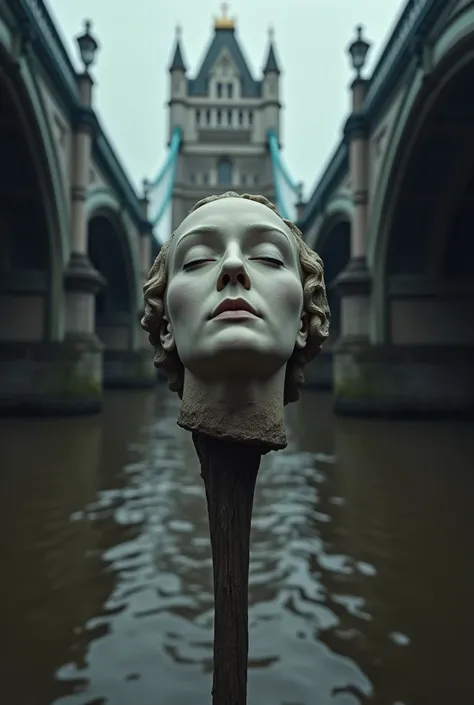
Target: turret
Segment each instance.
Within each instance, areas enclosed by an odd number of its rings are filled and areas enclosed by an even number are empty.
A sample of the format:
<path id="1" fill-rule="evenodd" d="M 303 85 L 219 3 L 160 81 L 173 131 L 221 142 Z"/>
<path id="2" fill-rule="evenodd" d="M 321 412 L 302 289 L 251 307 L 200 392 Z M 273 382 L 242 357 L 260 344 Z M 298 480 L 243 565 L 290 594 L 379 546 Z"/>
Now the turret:
<path id="1" fill-rule="evenodd" d="M 276 55 L 274 44 L 274 33 L 272 27 L 269 30 L 269 44 L 267 58 L 263 70 L 262 93 L 263 102 L 264 118 L 266 129 L 273 129 L 279 136 L 279 114 L 280 110 L 279 91 L 279 85 L 280 71 Z"/>
<path id="2" fill-rule="evenodd" d="M 169 131 L 170 138 L 174 127 L 179 126 L 184 129 L 185 119 L 185 103 L 187 92 L 186 67 L 181 46 L 181 29 L 178 25 L 176 29 L 176 44 L 172 60 L 169 67 L 170 81 L 169 120 L 170 118 Z"/>

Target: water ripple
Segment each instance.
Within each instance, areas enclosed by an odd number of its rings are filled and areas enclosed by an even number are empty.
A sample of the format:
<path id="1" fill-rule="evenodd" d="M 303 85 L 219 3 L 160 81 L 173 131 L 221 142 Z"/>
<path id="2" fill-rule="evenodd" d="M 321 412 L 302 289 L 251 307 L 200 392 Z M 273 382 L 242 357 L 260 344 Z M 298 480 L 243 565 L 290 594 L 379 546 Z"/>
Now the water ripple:
<path id="1" fill-rule="evenodd" d="M 252 528 L 249 598 L 249 703 L 280 705 L 399 705 L 404 702 L 427 702 L 433 664 L 462 695 L 473 682 L 471 669 L 463 666 L 463 644 L 468 651 L 474 620 L 470 604 L 474 581 L 471 541 L 463 541 L 457 526 L 474 528 L 467 486 L 473 490 L 473 478 L 464 473 L 463 492 L 455 492 L 457 479 L 474 457 L 466 431 L 447 428 L 431 436 L 430 473 L 424 472 L 426 457 L 417 459 L 418 435 L 406 449 L 412 426 L 406 425 L 402 438 L 394 428 L 343 422 L 315 423 L 309 439 L 297 414 L 317 415 L 321 397 L 305 397 L 288 416 L 289 444 L 286 450 L 263 457 L 256 490 Z M 159 397 L 114 397 L 101 420 L 61 425 L 60 444 L 46 441 L 52 433 L 30 431 L 32 449 L 26 453 L 22 437 L 6 433 L 7 456 L 12 458 L 3 475 L 3 535 L 16 537 L 2 543 L 8 603 L 15 606 L 3 616 L 12 636 L 5 674 L 12 681 L 9 702 L 63 705 L 183 705 L 208 703 L 211 683 L 213 611 L 212 566 L 204 490 L 191 437 L 175 425 L 179 400 L 160 389 Z M 430 705 L 452 702 L 449 686 L 429 699 Z M 461 460 L 455 473 L 449 452 L 454 434 Z M 41 483 L 33 469 L 33 456 L 45 458 Z M 427 661 L 434 640 L 439 653 Z M 32 467 L 21 479 L 17 469 Z M 320 435 L 319 427 L 330 431 L 330 436 Z M 445 508 L 457 504 L 454 514 Z"/>

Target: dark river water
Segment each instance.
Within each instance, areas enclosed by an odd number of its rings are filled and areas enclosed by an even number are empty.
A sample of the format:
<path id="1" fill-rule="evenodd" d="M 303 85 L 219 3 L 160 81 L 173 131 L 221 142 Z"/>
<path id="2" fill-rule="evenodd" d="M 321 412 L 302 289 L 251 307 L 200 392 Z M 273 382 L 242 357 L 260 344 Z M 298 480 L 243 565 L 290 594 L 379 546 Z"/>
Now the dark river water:
<path id="1" fill-rule="evenodd" d="M 288 411 L 289 447 L 263 458 L 254 505 L 250 589 L 249 705 L 470 705 L 474 700 L 474 426 L 467 423 L 374 422 L 333 418 L 328 396 L 309 392 Z M 204 491 L 190 435 L 176 426 L 177 399 L 160 386 L 156 393 L 110 393 L 102 416 L 77 420 L 4 420 L 0 422 L 0 703 L 7 705 L 210 705 L 213 607 L 212 572 Z"/>

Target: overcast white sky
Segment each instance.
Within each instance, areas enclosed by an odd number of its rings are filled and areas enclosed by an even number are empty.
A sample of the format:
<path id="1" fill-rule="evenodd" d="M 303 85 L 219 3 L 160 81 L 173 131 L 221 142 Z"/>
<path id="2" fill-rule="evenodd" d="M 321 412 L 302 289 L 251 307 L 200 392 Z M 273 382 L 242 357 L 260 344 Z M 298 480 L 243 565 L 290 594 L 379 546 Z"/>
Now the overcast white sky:
<path id="1" fill-rule="evenodd" d="M 81 31 L 85 17 L 92 19 L 94 32 L 101 45 L 93 72 L 96 82 L 95 105 L 107 134 L 132 182 L 138 188 L 143 177 L 154 179 L 165 157 L 167 132 L 168 68 L 175 40 L 175 25 L 182 25 L 182 43 L 190 75 L 194 75 L 213 34 L 213 18 L 221 13 L 219 0 L 45 0 L 75 65 L 79 67 L 74 37 Z M 366 36 L 373 42 L 367 69 L 372 68 L 406 0 L 234 0 L 228 13 L 237 19 L 237 35 L 254 76 L 260 75 L 268 44 L 268 26 L 274 26 L 277 52 L 283 73 L 281 82 L 284 107 L 282 135 L 285 161 L 294 180 L 303 180 L 307 197 L 325 165 L 340 136 L 342 123 L 348 115 L 351 72 L 346 48 L 358 23 L 364 24 Z"/>

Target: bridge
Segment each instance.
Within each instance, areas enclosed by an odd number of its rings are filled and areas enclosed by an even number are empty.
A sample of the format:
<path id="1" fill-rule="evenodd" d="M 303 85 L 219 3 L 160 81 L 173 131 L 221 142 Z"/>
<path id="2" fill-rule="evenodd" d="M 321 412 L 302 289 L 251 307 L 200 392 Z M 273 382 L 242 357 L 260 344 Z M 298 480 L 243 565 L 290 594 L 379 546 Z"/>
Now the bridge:
<path id="1" fill-rule="evenodd" d="M 361 30 L 350 48 L 356 75 L 351 87 L 352 107 L 340 142 L 308 201 L 303 203 L 300 185 L 294 182 L 282 158 L 274 85 L 279 73 L 272 42 L 261 84 L 246 76 L 251 101 L 262 92 L 261 107 L 271 117 L 261 137 L 269 165 L 268 190 L 282 215 L 297 221 L 308 243 L 323 256 L 333 317 L 330 345 L 307 372 L 312 385 L 334 388 L 336 409 L 342 413 L 461 411 L 472 408 L 474 396 L 474 330 L 468 310 L 474 295 L 473 279 L 468 264 L 473 247 L 467 228 L 474 205 L 473 132 L 474 103 L 469 88 L 474 66 L 474 3 L 463 0 L 409 0 L 370 78 L 361 76 L 368 47 Z M 143 283 L 160 245 L 170 237 L 174 220 L 173 211 L 183 192 L 179 163 L 188 147 L 190 127 L 175 121 L 171 126 L 167 159 L 156 177 L 144 182 L 143 193 L 137 194 L 113 150 L 94 110 L 94 82 L 90 71 L 99 47 L 88 22 L 77 42 L 84 70 L 76 72 L 42 0 L 7 0 L 0 6 L 0 313 L 0 409 L 12 412 L 92 412 L 100 409 L 104 387 L 139 387 L 155 384 L 152 351 L 140 327 Z M 185 98 L 179 94 L 185 69 L 178 38 L 170 73 L 172 108 L 178 116 Z M 209 52 L 228 49 L 239 65 L 231 21 L 222 17 Z M 228 110 L 224 117 L 247 138 L 257 130 L 249 119 Z M 228 162 L 218 164 L 224 182 L 232 180 Z M 208 120 L 221 131 L 220 110 Z M 207 180 L 200 187 L 217 191 Z"/>
<path id="2" fill-rule="evenodd" d="M 351 87 L 352 111 L 348 117 L 340 141 L 307 202 L 301 207 L 299 224 L 309 245 L 323 257 L 333 314 L 331 342 L 312 372 L 315 383 L 333 387 L 337 412 L 363 414 L 436 413 L 472 411 L 474 404 L 474 329 L 472 311 L 474 295 L 472 224 L 474 220 L 474 95 L 471 89 L 474 77 L 474 3 L 464 0 L 411 0 L 407 2 L 370 78 L 361 75 L 369 45 L 360 30 L 350 47 L 355 73 Z"/>

